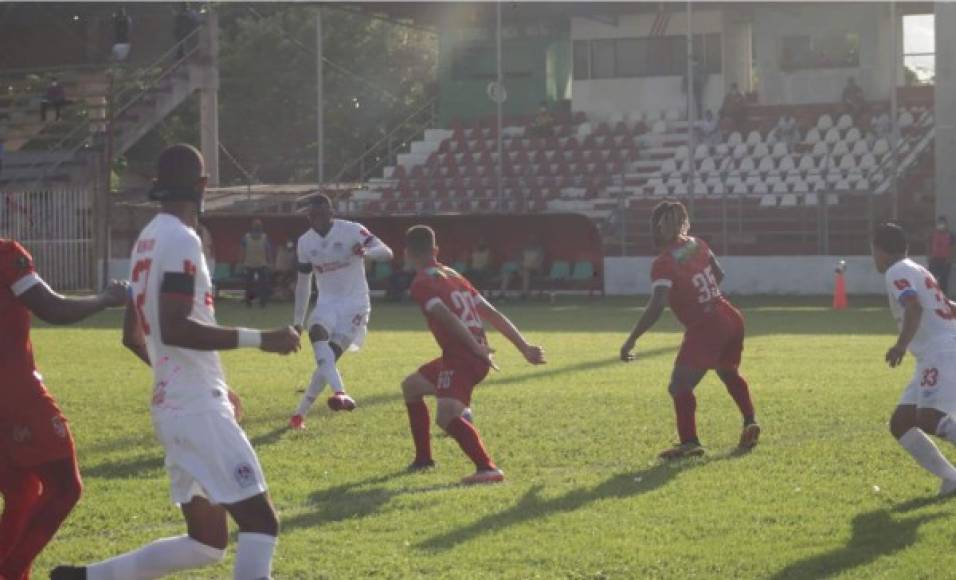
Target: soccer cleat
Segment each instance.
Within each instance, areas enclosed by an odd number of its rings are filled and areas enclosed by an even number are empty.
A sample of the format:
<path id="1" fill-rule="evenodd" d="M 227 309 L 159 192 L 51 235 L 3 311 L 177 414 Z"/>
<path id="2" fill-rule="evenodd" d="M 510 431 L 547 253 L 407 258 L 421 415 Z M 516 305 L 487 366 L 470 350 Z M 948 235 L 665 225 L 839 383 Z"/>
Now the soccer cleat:
<path id="1" fill-rule="evenodd" d="M 956 491 L 956 481 L 943 479 L 938 493 L 938 497 L 942 498 L 946 498 L 952 496 Z"/>
<path id="2" fill-rule="evenodd" d="M 52 570 L 50 577 L 51 580 L 86 580 L 87 576 L 87 571 L 85 567 L 59 566 Z"/>
<path id="3" fill-rule="evenodd" d="M 698 457 L 704 455 L 705 451 L 703 447 L 696 441 L 691 441 L 674 446 L 664 451 L 659 454 L 659 459 L 666 461 L 670 461 L 693 457 Z"/>
<path id="4" fill-rule="evenodd" d="M 756 423 L 750 423 L 743 428 L 738 445 L 738 449 L 742 451 L 748 451 L 757 446 L 761 430 L 760 426 Z"/>
<path id="5" fill-rule="evenodd" d="M 303 416 L 298 414 L 291 417 L 289 423 L 289 427 L 294 430 L 306 430 L 306 427 Z"/>
<path id="6" fill-rule="evenodd" d="M 336 393 L 328 399 L 328 405 L 331 410 L 336 411 L 352 411 L 358 406 L 353 399 L 343 392 L 340 393 Z"/>
<path id="7" fill-rule="evenodd" d="M 410 473 L 420 472 L 429 470 L 434 469 L 436 464 L 433 460 L 421 461 L 417 461 L 417 460 L 407 466 L 406 471 Z"/>
<path id="8" fill-rule="evenodd" d="M 472 485 L 498 483 L 503 482 L 505 478 L 503 471 L 497 468 L 492 469 L 487 469 L 479 470 L 475 473 L 462 479 L 461 483 L 465 485 Z"/>

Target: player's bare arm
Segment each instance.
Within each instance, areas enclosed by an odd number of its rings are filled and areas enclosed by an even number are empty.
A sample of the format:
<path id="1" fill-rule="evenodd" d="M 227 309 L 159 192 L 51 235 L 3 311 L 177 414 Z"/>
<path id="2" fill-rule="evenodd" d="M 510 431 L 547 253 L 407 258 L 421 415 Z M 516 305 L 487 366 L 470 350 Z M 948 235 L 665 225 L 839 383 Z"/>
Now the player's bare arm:
<path id="1" fill-rule="evenodd" d="M 633 361 L 636 357 L 633 353 L 637 340 L 647 332 L 657 323 L 664 311 L 668 302 L 670 288 L 666 286 L 655 286 L 648 303 L 645 308 L 644 312 L 620 350 L 620 357 L 622 361 L 627 362 Z"/>
<path id="2" fill-rule="evenodd" d="M 268 331 L 253 331 L 206 324 L 198 321 L 191 317 L 193 307 L 191 285 L 192 275 L 177 273 L 167 273 L 164 278 L 163 285 L 164 290 L 160 297 L 159 313 L 161 338 L 164 344 L 175 347 L 206 351 L 228 350 L 248 346 L 257 346 L 263 351 L 281 354 L 287 354 L 300 350 L 300 334 L 291 326 L 284 327 Z"/>
<path id="3" fill-rule="evenodd" d="M 713 253 L 711 253 L 710 258 L 710 265 L 715 279 L 718 285 L 722 284 L 722 283 L 725 278 L 725 274 L 719 261 Z"/>
<path id="4" fill-rule="evenodd" d="M 129 285 L 127 281 L 114 281 L 110 282 L 104 291 L 97 295 L 73 297 L 64 296 L 54 291 L 45 283 L 37 283 L 18 298 L 36 316 L 47 323 L 57 325 L 68 325 L 82 320 L 107 308 L 125 305 L 129 296 Z"/>
<path id="5" fill-rule="evenodd" d="M 298 273 L 294 297 L 293 325 L 297 332 L 301 335 L 304 329 L 304 321 L 308 308 L 312 285 L 313 272 L 311 264 L 298 263 L 297 268 Z"/>
<path id="6" fill-rule="evenodd" d="M 147 365 L 151 365 L 146 344 L 146 337 L 142 327 L 142 324 L 134 304 L 132 302 L 127 305 L 124 316 L 123 335 L 123 345 Z"/>
<path id="7" fill-rule="evenodd" d="M 445 304 L 439 301 L 434 301 L 428 310 L 429 315 L 433 317 L 441 324 L 450 330 L 455 336 L 459 340 L 465 344 L 474 355 L 486 362 L 494 368 L 498 368 L 493 361 L 491 355 L 494 351 L 488 346 L 480 343 L 459 317 L 454 314 Z"/>
<path id="8" fill-rule="evenodd" d="M 923 309 L 918 299 L 915 295 L 910 295 L 902 297 L 903 309 L 903 322 L 897 342 L 886 352 L 885 359 L 891 368 L 897 367 L 902 361 L 909 346 L 919 329 L 923 313 Z"/>
<path id="9" fill-rule="evenodd" d="M 371 237 L 367 243 L 356 243 L 353 247 L 353 251 L 356 255 L 361 256 L 373 261 L 388 261 L 393 259 L 393 252 L 389 246 L 376 237 Z"/>
<path id="10" fill-rule="evenodd" d="M 509 340 L 525 358 L 529 363 L 535 365 L 546 364 L 543 347 L 529 344 L 510 319 L 498 310 L 485 299 L 481 297 L 478 302 L 478 308 L 481 318 L 489 322 L 495 329 Z"/>

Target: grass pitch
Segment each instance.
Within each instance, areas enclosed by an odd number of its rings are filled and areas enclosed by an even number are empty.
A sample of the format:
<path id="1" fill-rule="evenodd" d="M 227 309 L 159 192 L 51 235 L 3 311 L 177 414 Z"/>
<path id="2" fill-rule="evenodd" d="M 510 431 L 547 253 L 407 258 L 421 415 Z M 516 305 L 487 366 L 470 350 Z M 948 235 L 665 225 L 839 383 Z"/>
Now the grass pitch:
<path id="1" fill-rule="evenodd" d="M 761 445 L 748 457 L 730 457 L 741 427 L 738 412 L 716 377 L 710 375 L 699 388 L 698 426 L 709 456 L 675 465 L 658 465 L 655 454 L 676 439 L 666 380 L 681 336 L 670 315 L 638 345 L 639 361 L 626 365 L 617 361 L 618 348 L 640 311 L 644 299 L 565 299 L 552 304 L 505 303 L 503 307 L 532 340 L 547 347 L 550 364 L 532 368 L 499 336 L 491 336 L 503 371 L 492 375 L 474 396 L 475 419 L 491 452 L 510 478 L 504 485 L 465 489 L 454 484 L 473 469 L 452 440 L 433 432 L 437 471 L 404 475 L 413 451 L 398 383 L 403 377 L 438 351 L 415 307 L 375 304 L 367 347 L 344 358 L 340 369 L 360 409 L 334 415 L 322 404 L 317 405 L 303 434 L 285 431 L 287 421 L 314 366 L 307 350 L 289 359 L 244 350 L 223 354 L 229 382 L 243 396 L 247 414 L 244 425 L 259 454 L 283 523 L 275 568 L 275 578 L 883 578 L 953 578 L 956 501 L 933 502 L 937 483 L 900 450 L 887 432 L 887 418 L 912 370 L 912 359 L 895 372 L 881 362 L 895 329 L 882 300 L 858 301 L 853 310 L 835 313 L 825 307 L 826 300 L 740 300 L 749 324 L 743 371 L 750 382 L 764 434 Z M 36 328 L 33 335 L 41 372 L 73 424 L 86 486 L 84 499 L 34 568 L 40 578 L 55 564 L 98 560 L 184 530 L 179 512 L 169 502 L 160 446 L 154 441 L 148 412 L 150 371 L 120 347 L 120 313 L 111 311 L 78 328 Z M 279 303 L 262 312 L 223 302 L 218 311 L 222 323 L 264 327 L 288 322 L 292 306 Z M 225 563 L 189 577 L 229 578 L 233 552 Z"/>

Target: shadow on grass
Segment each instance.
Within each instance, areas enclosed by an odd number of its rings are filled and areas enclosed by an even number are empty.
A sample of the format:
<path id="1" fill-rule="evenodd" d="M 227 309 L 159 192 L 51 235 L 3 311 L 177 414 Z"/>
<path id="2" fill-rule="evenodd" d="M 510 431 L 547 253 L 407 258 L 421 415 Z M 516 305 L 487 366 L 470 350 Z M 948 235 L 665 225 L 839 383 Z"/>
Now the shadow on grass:
<path id="1" fill-rule="evenodd" d="M 894 554 L 907 548 L 916 542 L 918 529 L 925 523 L 945 516 L 941 513 L 927 514 L 894 519 L 893 514 L 905 513 L 945 501 L 935 498 L 913 500 L 891 509 L 882 509 L 860 514 L 852 520 L 852 536 L 845 546 L 796 562 L 772 576 L 772 580 L 835 577 L 855 568 L 866 565 L 879 558 Z"/>
<path id="2" fill-rule="evenodd" d="M 462 528 L 423 541 L 416 547 L 430 551 L 448 550 L 477 537 L 530 521 L 548 517 L 555 514 L 571 512 L 582 508 L 594 502 L 606 499 L 633 497 L 654 491 L 668 484 L 681 472 L 717 461 L 739 458 L 739 454 L 730 453 L 698 460 L 688 460 L 676 463 L 662 463 L 641 471 L 618 474 L 593 487 L 576 489 L 553 499 L 541 499 L 540 494 L 544 486 L 538 485 L 533 487 L 513 506 L 503 511 L 486 516 Z"/>

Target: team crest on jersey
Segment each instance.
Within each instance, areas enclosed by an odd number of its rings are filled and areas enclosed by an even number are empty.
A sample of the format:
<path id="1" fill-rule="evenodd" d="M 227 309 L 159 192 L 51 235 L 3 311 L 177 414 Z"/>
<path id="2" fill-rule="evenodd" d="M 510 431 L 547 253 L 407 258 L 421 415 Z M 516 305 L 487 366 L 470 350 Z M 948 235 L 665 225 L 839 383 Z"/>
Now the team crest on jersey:
<path id="1" fill-rule="evenodd" d="M 241 463 L 235 469 L 234 476 L 238 485 L 242 488 L 250 487 L 256 483 L 256 476 L 252 466 L 247 463 Z"/>
<path id="2" fill-rule="evenodd" d="M 673 257 L 679 262 L 683 262 L 688 260 L 695 256 L 698 252 L 699 244 L 697 240 L 692 237 L 686 244 L 672 251 Z"/>
<path id="3" fill-rule="evenodd" d="M 51 425 L 55 435 L 61 438 L 67 438 L 67 430 L 65 425 L 61 417 L 56 416 L 51 419 Z"/>

